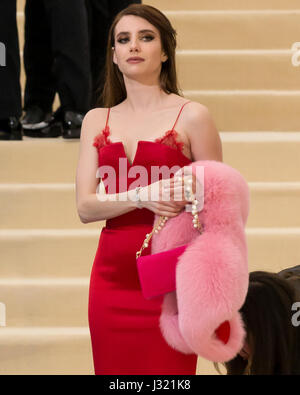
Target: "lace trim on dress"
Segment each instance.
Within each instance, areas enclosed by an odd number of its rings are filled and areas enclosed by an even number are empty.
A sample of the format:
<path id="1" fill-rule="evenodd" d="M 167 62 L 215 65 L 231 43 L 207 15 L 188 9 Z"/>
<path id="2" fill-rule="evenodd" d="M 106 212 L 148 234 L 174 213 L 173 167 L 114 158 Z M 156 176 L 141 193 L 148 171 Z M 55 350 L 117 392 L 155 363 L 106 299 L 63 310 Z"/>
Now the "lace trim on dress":
<path id="1" fill-rule="evenodd" d="M 182 105 L 182 106 L 175 122 L 172 129 L 167 131 L 163 136 L 158 138 L 153 141 L 159 143 L 166 145 L 183 152 L 184 142 L 178 140 L 178 132 L 174 129 L 182 111 L 185 105 L 191 101 L 189 101 Z M 113 144 L 109 138 L 110 133 L 110 129 L 108 123 L 110 112 L 110 107 L 107 114 L 106 124 L 104 128 L 94 139 L 93 146 L 99 149 L 106 145 Z"/>
<path id="2" fill-rule="evenodd" d="M 99 149 L 106 145 L 110 144 L 112 143 L 109 137 L 110 134 L 109 125 L 107 125 L 94 139 L 93 146 L 94 146 Z"/>
<path id="3" fill-rule="evenodd" d="M 182 152 L 184 147 L 184 142 L 178 141 L 178 133 L 177 131 L 173 129 L 174 130 L 168 130 L 163 136 L 156 139 L 153 141 L 155 142 L 166 145 L 179 150 Z M 112 144 L 112 143 L 109 137 L 110 133 L 109 125 L 108 125 L 102 130 L 103 131 L 96 136 L 95 136 L 93 144 L 96 148 L 100 149 L 106 145 Z"/>
<path id="4" fill-rule="evenodd" d="M 155 142 L 156 142 L 167 145 L 182 152 L 184 147 L 184 142 L 178 141 L 178 132 L 173 129 L 167 131 L 164 136 L 161 137 L 156 139 Z"/>

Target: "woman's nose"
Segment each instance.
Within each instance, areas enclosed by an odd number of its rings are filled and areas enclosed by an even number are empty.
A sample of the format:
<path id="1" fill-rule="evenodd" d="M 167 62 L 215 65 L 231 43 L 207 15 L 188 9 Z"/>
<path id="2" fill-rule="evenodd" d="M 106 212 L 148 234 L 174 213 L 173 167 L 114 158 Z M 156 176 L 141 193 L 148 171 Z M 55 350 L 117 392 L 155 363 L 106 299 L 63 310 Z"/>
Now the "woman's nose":
<path id="1" fill-rule="evenodd" d="M 137 39 L 133 39 L 131 40 L 130 51 L 139 51 L 139 50 L 138 40 Z"/>

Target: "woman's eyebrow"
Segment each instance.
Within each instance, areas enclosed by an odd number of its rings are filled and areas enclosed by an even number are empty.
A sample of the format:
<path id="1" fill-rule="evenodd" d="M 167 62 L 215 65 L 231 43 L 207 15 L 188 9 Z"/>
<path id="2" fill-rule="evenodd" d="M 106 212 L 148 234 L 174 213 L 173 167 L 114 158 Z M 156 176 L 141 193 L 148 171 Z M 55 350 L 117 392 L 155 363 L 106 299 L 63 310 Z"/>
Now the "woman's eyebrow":
<path id="1" fill-rule="evenodd" d="M 144 30 L 140 30 L 139 33 L 146 33 L 146 32 L 155 34 L 155 32 L 149 29 L 142 29 Z M 130 32 L 121 32 L 117 34 L 117 38 L 119 35 L 126 34 L 130 34 Z"/>

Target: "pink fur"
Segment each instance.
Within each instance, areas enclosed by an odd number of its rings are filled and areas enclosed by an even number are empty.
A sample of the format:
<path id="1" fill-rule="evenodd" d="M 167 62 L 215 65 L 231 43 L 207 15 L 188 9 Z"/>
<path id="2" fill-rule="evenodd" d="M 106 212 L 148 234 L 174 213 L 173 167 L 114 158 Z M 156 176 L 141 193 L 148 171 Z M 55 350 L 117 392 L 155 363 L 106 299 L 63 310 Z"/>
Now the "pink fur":
<path id="1" fill-rule="evenodd" d="M 248 273 L 247 250 L 245 228 L 249 210 L 249 191 L 247 183 L 238 171 L 223 163 L 214 161 L 199 161 L 191 164 L 193 173 L 196 174 L 196 166 L 204 166 L 204 208 L 199 214 L 200 221 L 204 226 L 204 231 L 201 236 L 192 226 L 192 213 L 184 212 L 178 216 L 168 220 L 161 231 L 153 236 L 151 250 L 153 254 L 190 243 L 183 254 L 179 257 L 176 269 L 176 291 L 165 295 L 160 320 L 160 328 L 165 339 L 170 346 L 186 354 L 195 353 L 209 360 L 217 362 L 224 362 L 234 358 L 243 346 L 245 331 L 239 311 L 246 297 L 248 286 Z M 216 337 L 215 330 L 227 319 L 230 324 L 230 336 L 226 345 Z"/>

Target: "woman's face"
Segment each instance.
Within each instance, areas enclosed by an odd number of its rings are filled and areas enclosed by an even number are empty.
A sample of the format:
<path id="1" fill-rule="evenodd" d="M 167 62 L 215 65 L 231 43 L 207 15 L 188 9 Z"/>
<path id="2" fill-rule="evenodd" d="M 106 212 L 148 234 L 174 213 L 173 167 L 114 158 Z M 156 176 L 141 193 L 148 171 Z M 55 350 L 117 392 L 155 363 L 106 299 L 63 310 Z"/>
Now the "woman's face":
<path id="1" fill-rule="evenodd" d="M 160 34 L 157 28 L 156 28 L 146 20 L 140 17 L 131 15 L 127 15 L 122 17 L 115 27 L 114 37 L 115 39 L 115 46 L 113 50 L 113 60 L 118 66 L 123 75 L 129 77 L 136 77 L 154 75 L 157 79 L 160 74 L 162 62 L 166 61 L 167 57 L 163 52 L 161 42 Z M 138 62 L 128 60 L 131 58 L 135 58 L 137 57 L 143 60 Z"/>

